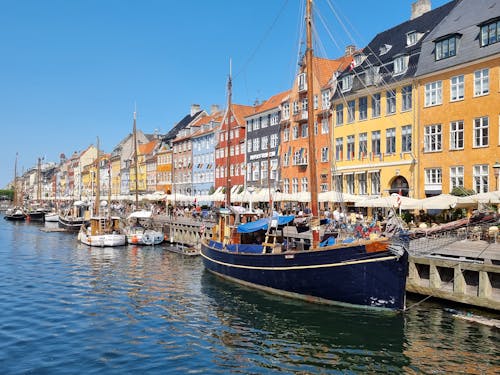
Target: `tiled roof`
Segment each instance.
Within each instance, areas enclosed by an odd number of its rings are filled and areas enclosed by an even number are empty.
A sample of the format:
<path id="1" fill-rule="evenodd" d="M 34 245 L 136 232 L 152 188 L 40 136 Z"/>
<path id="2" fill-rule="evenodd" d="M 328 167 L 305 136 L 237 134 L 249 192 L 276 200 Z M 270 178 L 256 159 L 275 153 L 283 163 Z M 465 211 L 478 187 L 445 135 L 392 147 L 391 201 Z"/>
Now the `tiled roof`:
<path id="1" fill-rule="evenodd" d="M 254 114 L 261 113 L 277 107 L 282 103 L 285 98 L 289 95 L 291 90 L 288 90 L 274 95 L 257 107 L 256 108 L 254 113 L 251 114 Z"/>
<path id="2" fill-rule="evenodd" d="M 246 124 L 245 117 L 255 113 L 256 108 L 252 106 L 249 106 L 237 104 L 232 104 L 232 108 L 233 114 L 239 126 L 245 126 Z"/>
<path id="3" fill-rule="evenodd" d="M 138 147 L 139 153 L 145 155 L 151 154 L 158 142 L 156 139 L 144 144 L 139 144 Z"/>
<path id="4" fill-rule="evenodd" d="M 334 60 L 321 58 L 317 57 L 313 57 L 314 74 L 318 80 L 320 87 L 322 87 L 326 85 L 332 77 L 333 73 L 337 71 L 341 71 L 349 66 L 353 58 L 352 56 L 345 56 Z"/>

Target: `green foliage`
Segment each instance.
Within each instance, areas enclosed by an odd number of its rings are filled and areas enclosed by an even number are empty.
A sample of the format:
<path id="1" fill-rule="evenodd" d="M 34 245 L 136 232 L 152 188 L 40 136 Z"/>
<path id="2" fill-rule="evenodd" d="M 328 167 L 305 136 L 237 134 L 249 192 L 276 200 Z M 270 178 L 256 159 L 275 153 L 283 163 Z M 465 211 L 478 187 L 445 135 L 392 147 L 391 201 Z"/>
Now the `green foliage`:
<path id="1" fill-rule="evenodd" d="M 461 196 L 459 197 L 473 195 L 475 194 L 475 191 L 470 189 L 468 190 L 463 187 L 459 186 L 459 187 L 454 187 L 450 194 L 456 196 Z"/>
<path id="2" fill-rule="evenodd" d="M 414 215 L 412 214 L 408 211 L 402 211 L 401 214 L 401 219 L 407 223 L 408 223 L 415 219 Z"/>
<path id="3" fill-rule="evenodd" d="M 211 186 L 209 190 L 208 194 L 212 194 L 216 191 L 215 190 L 214 186 Z"/>
<path id="4" fill-rule="evenodd" d="M 2 189 L 4 190 L 0 190 L 0 198 L 2 199 L 13 200 L 14 195 L 14 191 L 12 190 L 8 190 Z"/>

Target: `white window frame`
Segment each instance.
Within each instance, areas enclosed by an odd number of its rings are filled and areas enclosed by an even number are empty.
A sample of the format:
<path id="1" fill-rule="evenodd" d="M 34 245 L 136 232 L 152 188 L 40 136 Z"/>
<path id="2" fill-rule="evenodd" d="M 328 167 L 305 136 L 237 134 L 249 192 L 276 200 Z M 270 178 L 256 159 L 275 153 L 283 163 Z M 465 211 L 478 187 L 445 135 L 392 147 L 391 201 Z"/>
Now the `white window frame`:
<path id="1" fill-rule="evenodd" d="M 474 97 L 484 96 L 489 94 L 489 70 L 490 69 L 486 68 L 484 69 L 478 70 L 474 72 Z"/>
<path id="2" fill-rule="evenodd" d="M 489 144 L 489 116 L 482 116 L 484 117 L 475 118 L 473 125 L 473 148 L 478 148 L 487 147 Z"/>
<path id="3" fill-rule="evenodd" d="M 489 172 L 487 163 L 482 165 L 473 165 L 473 188 L 476 193 L 483 193 L 489 191 Z"/>
<path id="4" fill-rule="evenodd" d="M 464 75 L 457 75 L 459 76 L 455 76 L 450 79 L 450 101 L 454 102 L 455 101 L 459 101 L 464 99 L 465 86 Z"/>
<path id="5" fill-rule="evenodd" d="M 433 125 L 428 125 L 424 127 L 424 152 L 437 152 L 442 151 L 442 128 L 441 124 L 431 124 Z"/>
<path id="6" fill-rule="evenodd" d="M 435 81 L 433 82 L 427 83 L 425 86 L 425 101 L 424 106 L 427 107 L 438 105 L 442 104 L 442 81 Z"/>
<path id="7" fill-rule="evenodd" d="M 463 189 L 464 185 L 464 166 L 454 166 L 450 167 L 450 192 L 455 188 L 462 187 Z"/>
<path id="8" fill-rule="evenodd" d="M 450 150 L 463 150 L 464 148 L 464 121 L 462 120 L 456 120 L 458 121 L 454 121 L 450 122 Z"/>

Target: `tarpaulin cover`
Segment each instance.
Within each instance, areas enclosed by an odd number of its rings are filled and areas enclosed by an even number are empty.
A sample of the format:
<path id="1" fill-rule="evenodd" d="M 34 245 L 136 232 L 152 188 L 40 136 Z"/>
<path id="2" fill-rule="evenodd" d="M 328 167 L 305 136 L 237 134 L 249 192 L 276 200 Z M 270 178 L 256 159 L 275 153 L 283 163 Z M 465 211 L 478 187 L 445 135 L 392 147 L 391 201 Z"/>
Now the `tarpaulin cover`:
<path id="1" fill-rule="evenodd" d="M 250 233 L 255 232 L 259 230 L 267 230 L 269 222 L 274 219 L 278 218 L 278 225 L 284 225 L 290 223 L 294 219 L 294 215 L 288 215 L 286 216 L 281 216 L 264 218 L 254 221 L 239 225 L 237 229 L 238 233 Z"/>

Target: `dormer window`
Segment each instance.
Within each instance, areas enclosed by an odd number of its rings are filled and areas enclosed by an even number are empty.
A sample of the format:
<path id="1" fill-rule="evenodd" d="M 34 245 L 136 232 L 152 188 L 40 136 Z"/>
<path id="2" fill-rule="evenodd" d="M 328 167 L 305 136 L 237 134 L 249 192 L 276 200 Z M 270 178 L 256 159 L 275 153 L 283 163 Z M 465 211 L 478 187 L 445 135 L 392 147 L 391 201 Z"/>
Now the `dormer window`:
<path id="1" fill-rule="evenodd" d="M 407 39 L 406 42 L 406 47 L 409 47 L 415 45 L 420 39 L 423 35 L 423 33 L 419 33 L 416 31 L 411 31 L 406 34 Z"/>
<path id="2" fill-rule="evenodd" d="M 364 58 L 363 54 L 357 54 L 355 55 L 354 56 L 354 64 L 356 67 L 361 65 L 363 61 L 363 56 Z"/>
<path id="3" fill-rule="evenodd" d="M 349 91 L 352 87 L 353 79 L 353 75 L 347 75 L 342 78 L 340 82 L 341 90 L 342 92 Z"/>
<path id="4" fill-rule="evenodd" d="M 435 45 L 435 60 L 437 61 L 451 57 L 455 56 L 457 48 L 458 34 L 450 35 L 445 37 L 438 39 L 434 41 Z"/>
<path id="5" fill-rule="evenodd" d="M 386 44 L 384 44 L 384 45 L 380 47 L 379 54 L 380 56 L 384 55 L 389 52 L 392 48 L 392 45 Z"/>
<path id="6" fill-rule="evenodd" d="M 394 58 L 394 75 L 400 74 L 405 73 L 408 67 L 408 56 L 406 55 L 401 55 Z"/>
<path id="7" fill-rule="evenodd" d="M 306 74 L 304 73 L 300 73 L 298 77 L 298 91 L 301 92 L 307 90 Z"/>
<path id="8" fill-rule="evenodd" d="M 497 16 L 497 18 L 489 20 L 479 25 L 481 29 L 481 47 L 483 47 L 500 42 L 500 20 Z"/>

